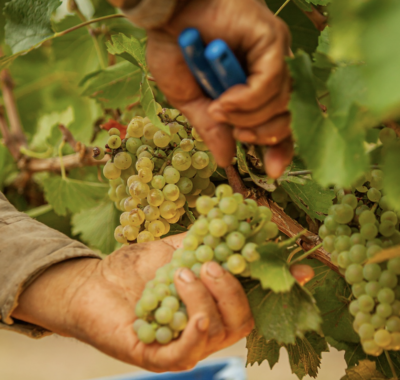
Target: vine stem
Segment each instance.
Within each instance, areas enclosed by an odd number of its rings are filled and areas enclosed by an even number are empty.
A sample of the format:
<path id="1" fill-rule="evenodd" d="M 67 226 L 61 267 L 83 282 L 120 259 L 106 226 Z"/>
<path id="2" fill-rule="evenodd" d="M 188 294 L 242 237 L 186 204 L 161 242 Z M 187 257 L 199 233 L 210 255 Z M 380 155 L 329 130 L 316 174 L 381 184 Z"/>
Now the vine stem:
<path id="1" fill-rule="evenodd" d="M 47 150 L 44 152 L 35 152 L 27 148 L 22 146 L 20 149 L 20 152 L 26 156 L 39 159 L 44 159 L 50 157 L 53 151 L 53 148 L 49 146 Z"/>
<path id="2" fill-rule="evenodd" d="M 305 252 L 305 253 L 294 260 L 293 260 L 292 264 L 296 263 L 300 261 L 301 261 L 306 258 L 311 254 L 316 251 L 321 247 L 322 247 L 322 243 L 319 244 L 315 246 L 311 249 Z"/>
<path id="3" fill-rule="evenodd" d="M 63 179 L 65 180 L 67 178 L 66 175 L 65 167 L 63 161 L 62 148 L 63 148 L 65 144 L 65 140 L 63 140 L 60 144 L 58 150 L 59 157 L 60 163 L 61 174 Z"/>
<path id="4" fill-rule="evenodd" d="M 297 247 L 297 248 L 293 250 L 290 254 L 287 259 L 287 263 L 289 264 L 296 253 L 297 253 L 303 250 L 303 248 L 301 247 Z"/>
<path id="5" fill-rule="evenodd" d="M 392 380 L 398 380 L 398 377 L 395 370 L 394 365 L 390 356 L 387 350 L 384 350 L 386 358 L 387 358 L 388 362 L 392 372 L 393 378 Z"/>
<path id="6" fill-rule="evenodd" d="M 275 15 L 276 17 L 290 1 L 291 0 L 286 0 L 276 12 Z"/>

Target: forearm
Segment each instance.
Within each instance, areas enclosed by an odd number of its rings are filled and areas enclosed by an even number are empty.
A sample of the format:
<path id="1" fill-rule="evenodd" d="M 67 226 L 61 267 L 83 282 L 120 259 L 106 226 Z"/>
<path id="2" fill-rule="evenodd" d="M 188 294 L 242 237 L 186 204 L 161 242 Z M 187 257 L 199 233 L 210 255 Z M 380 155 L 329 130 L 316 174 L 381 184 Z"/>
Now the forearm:
<path id="1" fill-rule="evenodd" d="M 0 239 L 1 243 L 0 254 L 0 328 L 14 329 L 32 336 L 39 337 L 46 332 L 35 327 L 24 324 L 17 326 L 11 316 L 18 304 L 18 300 L 22 292 L 47 269 L 55 264 L 71 259 L 85 257 L 99 258 L 99 256 L 82 244 L 32 219 L 25 214 L 17 211 L 6 199 L 0 192 Z"/>

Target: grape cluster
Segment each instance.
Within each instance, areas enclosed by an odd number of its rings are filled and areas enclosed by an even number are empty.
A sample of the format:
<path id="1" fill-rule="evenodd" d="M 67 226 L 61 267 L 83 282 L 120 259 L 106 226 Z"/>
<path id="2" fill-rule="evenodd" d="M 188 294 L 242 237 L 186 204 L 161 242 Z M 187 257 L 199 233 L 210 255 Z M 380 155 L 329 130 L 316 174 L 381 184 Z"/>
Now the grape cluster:
<path id="1" fill-rule="evenodd" d="M 127 128 L 125 137 L 121 140 L 121 131 L 115 127 L 110 129 L 105 151 L 99 147 L 94 148 L 95 158 L 102 159 L 106 151 L 111 157 L 104 167 L 103 174 L 110 181 L 109 198 L 114 201 L 116 206 L 122 213 L 120 217 L 120 224 L 115 230 L 114 236 L 119 243 L 126 244 L 135 241 L 139 243 L 156 240 L 170 231 L 170 224 L 177 223 L 185 214 L 184 206 L 187 201 L 192 205 L 200 194 L 210 196 L 214 195 L 215 186 L 209 179 L 217 167 L 214 157 L 209 151 L 196 130 L 192 127 L 184 116 L 180 115 L 178 110 L 172 109 L 163 109 L 158 105 L 158 114 L 160 119 L 169 129 L 170 135 L 159 129 L 146 117 L 137 116 L 132 119 Z"/>
<path id="2" fill-rule="evenodd" d="M 353 327 L 360 337 L 363 348 L 366 354 L 378 356 L 385 350 L 400 350 L 400 287 L 398 283 L 400 272 L 400 257 L 394 258 L 380 264 L 366 262 L 384 248 L 400 244 L 399 222 L 400 210 L 394 210 L 390 205 L 388 199 L 384 194 L 383 183 L 383 172 L 377 169 L 370 172 L 364 177 L 357 181 L 352 190 L 336 189 L 337 203 L 330 208 L 328 214 L 319 230 L 319 234 L 323 241 L 324 248 L 331 253 L 331 259 L 334 264 L 338 265 L 348 283 L 352 285 L 352 292 L 355 299 L 349 304 L 349 311 L 355 317 Z"/>
<path id="3" fill-rule="evenodd" d="M 175 271 L 183 267 L 189 268 L 199 277 L 202 264 L 212 260 L 218 262 L 227 270 L 234 274 L 246 277 L 250 276 L 249 263 L 256 261 L 260 256 L 257 250 L 258 245 L 277 236 L 278 229 L 275 223 L 271 222 L 272 213 L 268 207 L 258 205 L 254 200 L 248 199 L 244 200 L 241 194 L 234 193 L 229 185 L 222 184 L 216 188 L 215 197 L 201 196 L 196 200 L 196 208 L 200 216 L 191 227 L 183 241 L 183 247 L 176 250 L 173 254 L 172 261 L 157 270 L 155 278 L 147 283 L 141 297 L 136 306 L 135 312 L 138 319 L 134 323 L 134 328 L 140 340 L 147 344 L 156 341 L 161 344 L 166 344 L 178 336 L 185 327 L 188 319 L 185 307 L 180 300 L 173 282 Z"/>

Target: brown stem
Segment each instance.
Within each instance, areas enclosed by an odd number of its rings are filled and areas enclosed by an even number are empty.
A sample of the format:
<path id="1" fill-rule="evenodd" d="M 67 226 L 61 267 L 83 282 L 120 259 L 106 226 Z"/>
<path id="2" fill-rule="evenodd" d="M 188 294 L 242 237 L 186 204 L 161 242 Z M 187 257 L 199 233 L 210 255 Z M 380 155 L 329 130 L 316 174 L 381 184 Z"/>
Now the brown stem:
<path id="1" fill-rule="evenodd" d="M 3 107 L 0 107 L 0 131 L 2 135 L 4 143 L 7 147 L 15 161 L 16 161 L 20 158 L 21 154 L 19 149 L 20 145 L 17 142 L 14 135 L 9 130 Z"/>
<path id="2" fill-rule="evenodd" d="M 255 199 L 259 205 L 265 206 L 270 208 L 273 214 L 272 221 L 278 226 L 279 230 L 290 238 L 294 237 L 304 230 L 304 227 L 299 224 L 299 223 L 288 216 L 281 207 L 271 200 L 267 199 L 264 195 L 259 196 L 250 196 Z M 230 184 L 235 192 L 241 193 L 245 197 L 249 197 L 250 191 L 244 184 L 239 174 L 233 166 L 228 166 L 225 170 Z M 318 245 L 322 242 L 319 236 L 307 230 L 302 236 L 298 238 L 296 242 L 299 246 L 303 247 L 306 252 Z M 331 268 L 331 269 L 340 274 L 338 267 L 331 262 L 329 253 L 321 247 L 310 255 L 311 258 L 315 258 Z"/>
<path id="3" fill-rule="evenodd" d="M 74 150 L 74 151 L 78 152 L 80 150 L 76 148 L 78 144 L 77 142 L 68 128 L 66 128 L 63 124 L 59 124 L 59 128 L 62 133 L 63 136 L 63 140 L 69 144 Z"/>
<path id="4" fill-rule="evenodd" d="M 319 31 L 320 31 L 324 30 L 327 25 L 328 19 L 328 18 L 321 13 L 314 7 L 312 5 L 312 10 L 311 12 L 307 11 L 302 11 L 310 20 Z"/>

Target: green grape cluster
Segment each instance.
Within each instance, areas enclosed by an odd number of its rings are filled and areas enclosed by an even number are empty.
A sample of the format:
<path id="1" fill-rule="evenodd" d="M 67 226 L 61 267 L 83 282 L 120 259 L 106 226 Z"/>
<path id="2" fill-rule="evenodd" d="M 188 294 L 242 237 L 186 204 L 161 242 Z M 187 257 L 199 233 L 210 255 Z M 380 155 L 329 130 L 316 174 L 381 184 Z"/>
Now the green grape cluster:
<path id="1" fill-rule="evenodd" d="M 170 231 L 170 224 L 177 223 L 185 214 L 184 207 L 186 203 L 197 199 L 199 195 L 214 196 L 215 186 L 209 179 L 217 168 L 214 158 L 195 129 L 179 111 L 174 109 L 163 109 L 158 105 L 158 115 L 160 119 L 169 129 L 170 135 L 159 129 L 147 117 L 135 116 L 128 125 L 125 138 L 121 139 L 121 131 L 116 128 L 110 128 L 106 148 L 112 158 L 104 165 L 103 174 L 110 181 L 109 198 L 115 202 L 116 208 L 123 212 L 120 216 L 120 224 L 115 230 L 114 237 L 119 243 L 128 244 L 135 241 L 139 243 L 157 240 Z M 96 147 L 93 151 L 96 158 L 101 160 L 106 152 L 101 148 Z"/>
<path id="2" fill-rule="evenodd" d="M 352 285 L 352 292 L 355 299 L 349 304 L 349 311 L 354 317 L 353 327 L 360 337 L 363 348 L 366 354 L 378 356 L 385 350 L 400 350 L 400 286 L 399 282 L 400 268 L 400 257 L 394 258 L 382 263 L 370 263 L 366 260 L 373 258 L 381 249 L 400 244 L 399 220 L 400 210 L 395 210 L 391 207 L 383 188 L 383 172 L 377 168 L 355 183 L 353 190 L 336 189 L 337 203 L 330 208 L 328 214 L 319 230 L 319 234 L 323 241 L 324 248 L 331 253 L 331 261 L 339 267 L 348 283 Z"/>
<path id="3" fill-rule="evenodd" d="M 161 344 L 165 344 L 178 337 L 187 324 L 188 318 L 185 307 L 179 297 L 173 281 L 176 270 L 183 267 L 189 268 L 199 277 L 202 264 L 211 261 L 216 261 L 233 274 L 245 277 L 250 276 L 249 263 L 256 261 L 260 258 L 257 247 L 267 239 L 271 239 L 277 236 L 278 230 L 276 224 L 271 221 L 272 215 L 270 209 L 264 206 L 258 206 L 254 200 L 248 199 L 244 200 L 241 194 L 234 193 L 229 185 L 222 184 L 216 188 L 215 197 L 201 196 L 196 200 L 196 208 L 200 216 L 191 227 L 183 241 L 183 247 L 176 250 L 173 254 L 172 261 L 157 270 L 155 278 L 147 283 L 141 297 L 136 306 L 135 311 L 137 318 L 133 326 L 140 340 L 147 344 L 156 341 Z"/>

